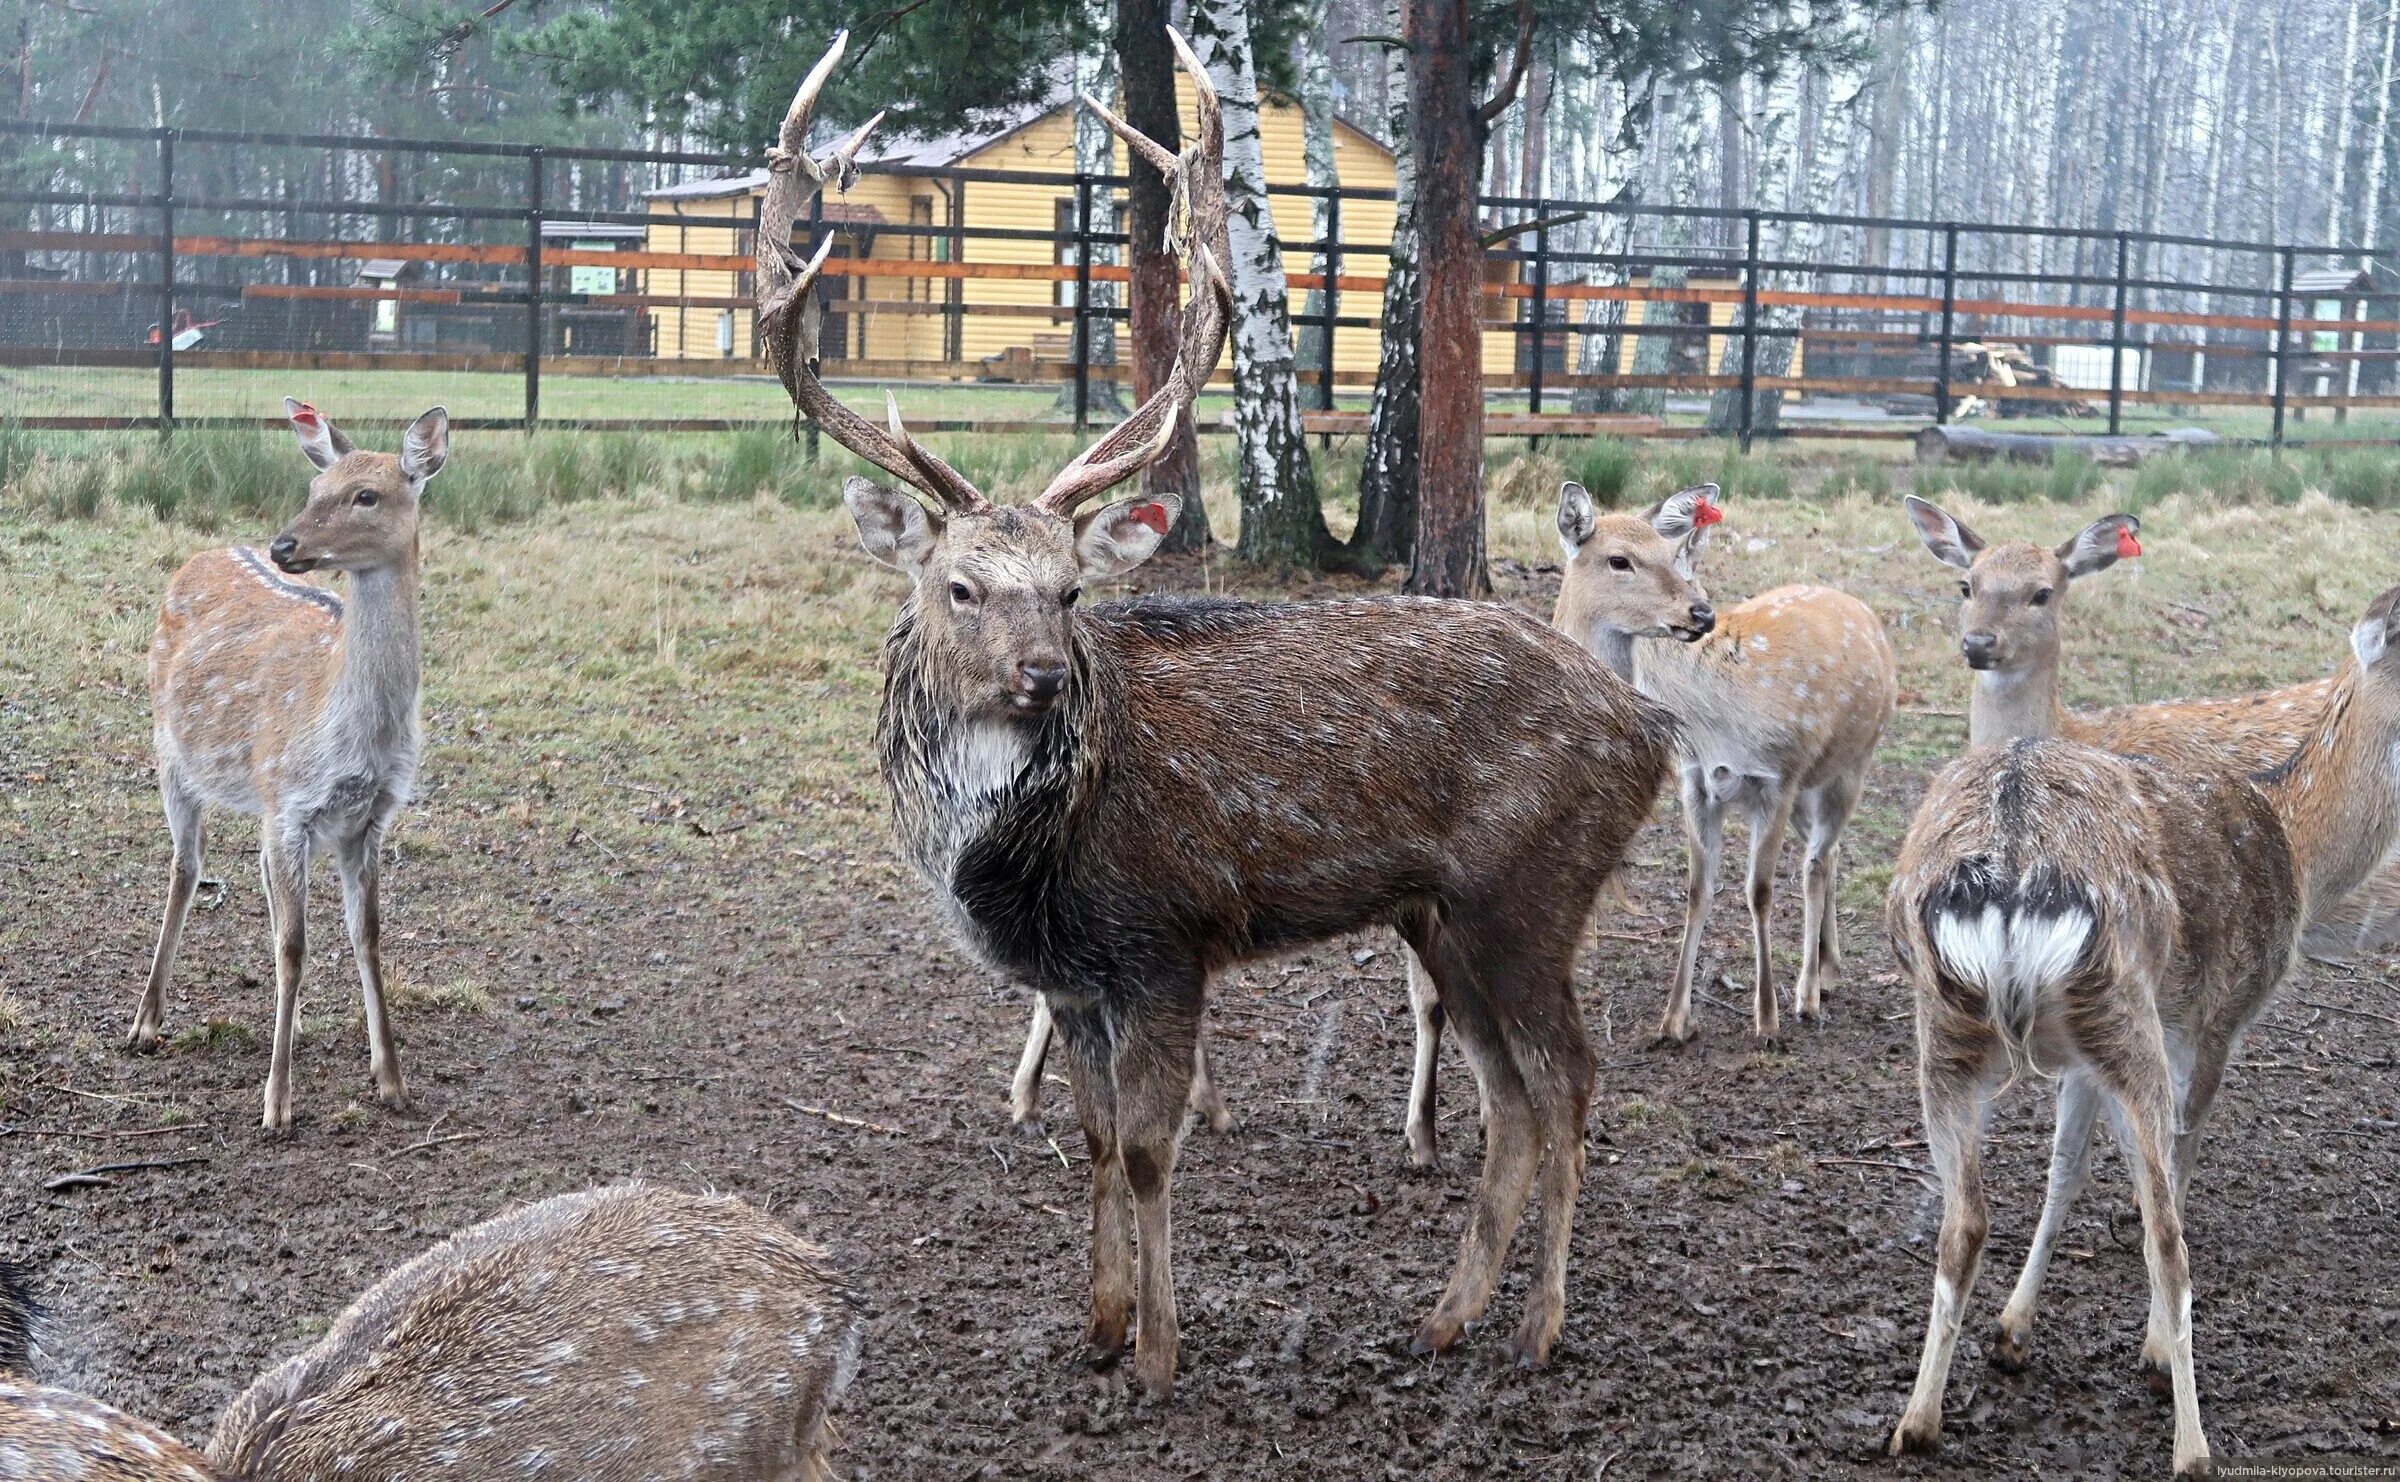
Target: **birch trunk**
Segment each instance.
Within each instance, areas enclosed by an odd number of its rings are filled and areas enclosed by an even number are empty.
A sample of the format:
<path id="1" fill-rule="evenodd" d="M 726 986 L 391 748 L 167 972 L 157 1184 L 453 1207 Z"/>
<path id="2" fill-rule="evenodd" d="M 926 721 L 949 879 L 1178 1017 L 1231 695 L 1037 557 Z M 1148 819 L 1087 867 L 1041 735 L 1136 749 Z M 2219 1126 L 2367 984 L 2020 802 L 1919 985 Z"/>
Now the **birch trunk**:
<path id="1" fill-rule="evenodd" d="M 1396 216 L 1388 251 L 1386 284 L 1382 303 L 1380 353 L 1360 481 L 1358 522 L 1347 546 L 1351 557 L 1365 563 L 1406 563 L 1413 558 L 1417 512 L 1419 397 L 1418 333 L 1421 296 L 1418 249 L 1416 173 L 1407 85 L 1407 52 L 1399 46 L 1385 47 L 1387 117 L 1395 160 Z M 1400 30 L 1400 0 L 1386 0 L 1385 12 L 1393 35 Z"/>
<path id="2" fill-rule="evenodd" d="M 1267 200 L 1248 12 L 1246 0 L 1193 0 L 1194 44 L 1222 101 L 1231 265 L 1238 490 L 1242 514 L 1237 554 L 1258 564 L 1314 568 L 1330 546 L 1303 433 L 1282 252 Z"/>

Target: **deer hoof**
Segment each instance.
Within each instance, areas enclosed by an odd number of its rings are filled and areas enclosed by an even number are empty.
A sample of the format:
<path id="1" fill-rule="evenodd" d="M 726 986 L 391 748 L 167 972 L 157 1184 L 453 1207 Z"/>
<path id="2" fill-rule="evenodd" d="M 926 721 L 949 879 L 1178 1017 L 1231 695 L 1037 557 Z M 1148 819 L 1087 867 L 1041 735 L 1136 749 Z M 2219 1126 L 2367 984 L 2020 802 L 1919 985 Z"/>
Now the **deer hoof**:
<path id="1" fill-rule="evenodd" d="M 2018 1374 L 2025 1372 L 2031 1363 L 2031 1328 L 2019 1332 L 2004 1325 L 1997 1329 L 1987 1348 L 1987 1357 L 1992 1367 L 2005 1373 Z"/>
<path id="2" fill-rule="evenodd" d="M 1468 1335 L 1472 1326 L 1437 1313 L 1420 1326 L 1409 1345 L 1410 1355 L 1416 1357 L 1427 1357 L 1446 1352 L 1455 1347 Z"/>
<path id="3" fill-rule="evenodd" d="M 130 1032 L 124 1044 L 128 1052 L 138 1054 L 153 1054 L 161 1047 L 161 1036 L 157 1027 L 148 1025 L 137 1025 Z"/>
<path id="4" fill-rule="evenodd" d="M 1887 1446 L 1888 1454 L 1895 1457 L 1908 1454 L 1929 1455 L 1937 1453 L 1940 1448 L 1938 1424 L 1929 1427 L 1921 1426 L 1904 1419 L 1896 1429 Z"/>

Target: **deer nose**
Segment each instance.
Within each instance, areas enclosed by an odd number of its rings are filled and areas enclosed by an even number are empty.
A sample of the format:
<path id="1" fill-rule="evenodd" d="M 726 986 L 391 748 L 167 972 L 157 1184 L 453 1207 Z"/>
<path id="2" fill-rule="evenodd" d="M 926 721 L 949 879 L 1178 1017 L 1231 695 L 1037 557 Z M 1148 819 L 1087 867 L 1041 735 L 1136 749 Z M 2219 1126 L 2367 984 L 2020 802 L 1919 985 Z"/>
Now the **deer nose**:
<path id="1" fill-rule="evenodd" d="M 1987 632 L 1968 632 L 1961 637 L 1961 651 L 1970 668 L 1983 669 L 1991 667 L 1997 655 L 1997 636 Z"/>
<path id="2" fill-rule="evenodd" d="M 295 538 L 287 533 L 277 537 L 272 543 L 269 549 L 270 558 L 279 566 L 288 567 L 296 557 L 297 543 Z"/>
<path id="3" fill-rule="evenodd" d="M 1045 706 L 1054 701 L 1063 688 L 1069 668 L 1063 659 L 1041 658 L 1020 661 L 1016 668 L 1015 689 L 1020 701 L 1033 706 Z"/>
<path id="4" fill-rule="evenodd" d="M 1713 607 L 1707 600 L 1693 602 L 1689 608 L 1690 626 L 1704 636 L 1713 630 L 1715 619 Z"/>

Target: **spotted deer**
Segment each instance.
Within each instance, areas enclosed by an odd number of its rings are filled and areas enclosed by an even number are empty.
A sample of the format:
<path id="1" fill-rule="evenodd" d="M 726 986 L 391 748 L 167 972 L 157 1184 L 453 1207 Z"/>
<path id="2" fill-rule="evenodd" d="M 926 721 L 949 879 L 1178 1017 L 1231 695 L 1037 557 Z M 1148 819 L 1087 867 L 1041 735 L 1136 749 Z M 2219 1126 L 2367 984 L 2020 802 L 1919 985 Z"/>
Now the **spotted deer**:
<path id="1" fill-rule="evenodd" d="M 2324 707 L 2336 683 L 2331 677 L 2229 699 L 2155 702 L 2091 711 L 2069 711 L 2060 699 L 2061 641 L 2071 582 L 2140 552 L 2138 518 L 2118 514 L 2050 550 L 2032 542 L 1987 542 L 1957 518 L 1927 501 L 1909 495 L 1903 502 L 1921 538 L 1936 558 L 1961 571 L 1961 653 L 1975 674 L 1970 711 L 1970 741 L 1980 745 L 2018 736 L 2059 736 L 2123 754 L 2138 754 L 2177 764 L 2263 770 L 2288 755 Z M 2394 860 L 2340 900 L 2315 900 L 2301 940 L 2308 955 L 2339 962 L 2400 939 L 2400 860 Z"/>
<path id="2" fill-rule="evenodd" d="M 98 1482 L 312 1482 L 333 1478 L 557 1476 L 623 1482 L 672 1477 L 732 1482 L 824 1482 L 832 1433 L 827 1410 L 853 1377 L 863 1328 L 859 1303 L 819 1250 L 741 1200 L 623 1184 L 552 1198 L 466 1229 L 386 1276 L 342 1313 L 318 1343 L 257 1379 L 222 1415 L 204 1455 L 139 1421 L 84 1397 L 0 1378 L 0 1477 Z"/>
<path id="3" fill-rule="evenodd" d="M 1171 1392 L 1179 1335 L 1171 1266 L 1171 1183 L 1211 970 L 1373 924 L 1393 924 L 1424 960 L 1479 1079 L 1489 1133 L 1481 1182 L 1449 1287 L 1414 1339 L 1420 1353 L 1452 1348 L 1485 1310 L 1537 1179 L 1542 1191 L 1537 1270 L 1513 1347 L 1522 1363 L 1544 1362 L 1563 1322 L 1565 1270 L 1595 1064 L 1569 977 L 1579 934 L 1666 778 L 1672 722 L 1570 641 L 1498 605 L 1414 599 L 1258 604 L 1218 599 L 1082 600 L 1153 555 L 1176 513 L 1173 500 L 1138 498 L 1086 507 L 1151 460 L 1218 360 L 1229 310 L 1221 116 L 1203 66 L 1173 37 L 1196 100 L 1197 128 L 1178 157 L 1101 111 L 1175 186 L 1176 249 L 1193 285 L 1169 382 L 1023 505 L 998 506 L 892 419 L 883 430 L 835 400 L 816 379 L 816 263 L 780 247 L 813 189 L 844 171 L 801 152 L 815 91 L 805 84 L 785 121 L 761 214 L 762 340 L 795 404 L 838 442 L 916 492 L 851 479 L 843 493 L 867 552 L 911 583 L 887 639 L 878 741 L 898 838 L 962 940 L 982 962 L 1044 994 L 1065 1053 L 1092 1169 L 1092 1294 L 1086 1357 L 1103 1369 L 1123 1358 L 1139 1311 L 1134 1378 L 1153 1397 Z"/>
<path id="4" fill-rule="evenodd" d="M 2060 1081 L 2048 1194 L 2026 1267 L 2003 1313 L 1995 1360 L 2021 1367 L 2029 1351 L 2032 1316 L 2051 1250 L 2086 1177 L 2093 1126 L 2105 1106 L 2135 1171 L 2151 1297 L 2143 1356 L 2173 1392 L 2175 1471 L 2190 1475 L 2208 1461 L 2194 1378 L 2189 1261 L 2181 1223 L 2198 1145 L 2230 1055 L 2294 964 L 2313 901 L 2343 899 L 2391 856 L 2400 822 L 2400 586 L 2373 602 L 2351 634 L 2354 654 L 2287 756 L 2264 772 L 2121 755 L 2067 739 L 2017 738 L 1975 748 L 1936 778 L 1907 835 L 1887 905 L 1887 931 L 1915 991 L 1922 1107 L 1943 1202 L 1933 1302 L 1917 1383 L 1890 1445 L 1895 1454 L 1937 1445 L 1945 1382 L 1989 1226 L 1978 1158 L 1985 1105 L 2002 1083 L 2037 1076 Z M 2053 556 L 2072 574 L 2111 560 L 2131 522 L 2112 515 Z"/>
<path id="5" fill-rule="evenodd" d="M 80 1482 L 229 1482 L 198 1453 L 149 1424 L 84 1395 L 35 1383 L 30 1378 L 36 1332 L 43 1316 L 28 1272 L 13 1262 L 0 1259 L 0 1479 L 76 1479 Z"/>
<path id="6" fill-rule="evenodd" d="M 448 419 L 442 407 L 427 411 L 409 426 L 398 455 L 363 451 L 315 408 L 287 398 L 287 413 L 301 452 L 316 470 L 303 509 L 266 550 L 215 550 L 191 558 L 170 581 L 149 657 L 158 779 L 173 848 L 165 909 L 148 983 L 129 1035 L 130 1048 L 145 1052 L 159 1045 L 169 978 L 201 871 L 206 807 L 218 806 L 261 818 L 260 866 L 275 947 L 275 1027 L 261 1125 L 272 1133 L 288 1129 L 297 998 L 304 964 L 307 875 L 314 855 L 330 851 L 341 879 L 345 919 L 360 978 L 374 1082 L 385 1105 L 404 1106 L 407 1094 L 388 1020 L 380 955 L 380 842 L 410 795 L 421 746 L 418 581 L 419 499 L 448 456 Z M 347 573 L 348 597 L 293 577 L 315 570 Z"/>

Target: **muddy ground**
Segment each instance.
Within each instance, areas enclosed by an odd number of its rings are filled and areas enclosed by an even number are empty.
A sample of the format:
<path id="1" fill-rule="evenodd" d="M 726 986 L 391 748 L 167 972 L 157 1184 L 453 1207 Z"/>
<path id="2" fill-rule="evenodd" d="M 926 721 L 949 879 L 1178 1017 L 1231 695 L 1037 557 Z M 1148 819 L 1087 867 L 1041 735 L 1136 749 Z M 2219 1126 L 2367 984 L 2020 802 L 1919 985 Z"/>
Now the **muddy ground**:
<path id="1" fill-rule="evenodd" d="M 1630 912 L 1608 907 L 1577 979 L 1602 1050 L 1564 1336 L 1546 1372 L 1515 1373 L 1500 1350 L 1522 1300 L 1525 1242 L 1487 1332 L 1434 1362 L 1404 1352 L 1448 1271 L 1479 1157 L 1472 1092 L 1454 1049 L 1445 1064 L 1441 1170 L 1410 1172 L 1399 1135 L 1410 1045 L 1401 967 L 1389 936 L 1366 935 L 1252 967 L 1216 990 L 1211 1051 L 1237 1127 L 1188 1139 L 1176 1183 L 1183 1387 L 1157 1410 L 1076 1366 L 1085 1300 L 1085 1171 L 1066 1087 L 1047 1088 L 1055 1146 L 1011 1132 L 1002 1105 L 1028 1003 L 956 951 L 867 813 L 793 802 L 727 766 L 672 794 L 625 744 L 614 770 L 544 762 L 556 739 L 487 723 L 434 686 L 427 703 L 439 761 L 389 870 L 387 954 L 420 989 L 399 1011 L 413 1111 L 374 1107 L 330 881 L 319 878 L 294 1137 L 262 1142 L 254 1127 L 267 1052 L 266 924 L 244 824 L 220 824 L 210 851 L 227 900 L 193 918 L 162 1056 L 137 1060 L 115 1049 L 146 966 L 162 863 L 138 689 L 19 690 L 0 698 L 1 912 L 12 918 L 0 980 L 14 1006 L 0 1098 L 0 1246 L 38 1267 L 58 1314 L 47 1373 L 197 1439 L 247 1378 L 304 1343 L 379 1272 L 510 1202 L 626 1175 L 729 1190 L 773 1207 L 853 1271 L 872 1313 L 863 1373 L 841 1408 L 842 1467 L 859 1478 L 2162 1476 L 2171 1416 L 2136 1372 L 2146 1288 L 2130 1191 L 2110 1150 L 2064 1244 L 2027 1374 L 1990 1369 L 1982 1341 L 2031 1230 L 2047 1148 L 2049 1091 L 2020 1086 L 1998 1111 L 1989 1160 L 1997 1231 L 1952 1382 L 1946 1454 L 1893 1464 L 1879 1455 L 1912 1373 L 1929 1293 L 1934 1204 L 1916 1114 L 1908 1005 L 1875 921 L 1881 880 L 1930 761 L 1954 746 L 1960 722 L 1933 712 L 1900 717 L 1851 841 L 1842 912 L 1849 966 L 1826 1023 L 1760 1051 L 1732 983 L 1714 985 L 1691 1047 L 1650 1048 L 1680 906 L 1681 845 L 1664 813 L 1638 846 Z M 2222 1097 L 2190 1218 L 2203 1412 L 2220 1455 L 2295 1458 L 2336 1450 L 2400 1457 L 2400 984 L 2389 966 L 2303 973 L 2261 1025 Z M 1746 928 L 1730 866 L 1704 960 L 1747 982 Z M 822 698 L 854 715 L 862 750 L 872 682 L 837 675 Z M 59 1172 L 149 1159 L 105 1186 L 44 1191 Z M 1797 944 L 1798 897 L 1787 867 L 1775 910 L 1778 943 Z M 1548 576 L 1516 569 L 1508 595 L 1546 610 Z M 86 745 L 27 744 L 89 714 Z M 610 717 L 577 712 L 555 729 L 602 729 Z"/>

